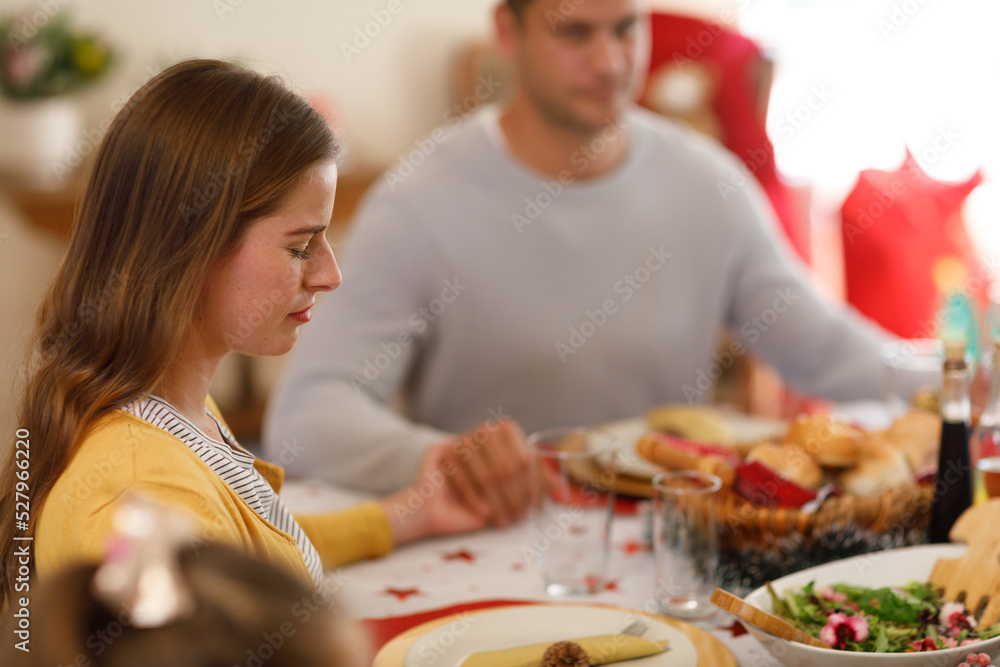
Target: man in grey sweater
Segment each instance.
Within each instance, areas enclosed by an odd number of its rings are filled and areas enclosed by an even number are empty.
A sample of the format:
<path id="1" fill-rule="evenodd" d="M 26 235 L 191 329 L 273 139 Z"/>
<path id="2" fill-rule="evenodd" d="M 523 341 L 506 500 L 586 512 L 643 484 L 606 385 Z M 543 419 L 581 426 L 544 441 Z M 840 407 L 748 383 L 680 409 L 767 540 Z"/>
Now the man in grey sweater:
<path id="1" fill-rule="evenodd" d="M 790 255 L 760 189 L 732 156 L 710 141 L 630 104 L 643 18 L 636 0 L 509 0 L 496 10 L 497 42 L 516 65 L 516 84 L 503 108 L 491 107 L 434 132 L 424 164 L 388 172 L 367 198 L 353 226 L 342 257 L 344 285 L 316 309 L 314 323 L 305 329 L 272 400 L 265 432 L 266 451 L 275 458 L 294 445 L 298 456 L 284 464 L 292 471 L 382 492 L 410 484 L 426 447 L 440 446 L 453 462 L 447 480 L 475 507 L 500 526 L 521 516 L 528 499 L 523 432 L 554 426 L 592 424 L 636 415 L 666 402 L 699 402 L 710 397 L 712 380 L 747 349 L 774 365 L 793 387 L 835 400 L 881 397 L 879 346 L 889 335 L 815 294 L 805 270 Z M 728 327 L 738 338 L 730 349 L 718 351 L 719 332 Z M 389 406 L 402 395 L 403 413 Z"/>

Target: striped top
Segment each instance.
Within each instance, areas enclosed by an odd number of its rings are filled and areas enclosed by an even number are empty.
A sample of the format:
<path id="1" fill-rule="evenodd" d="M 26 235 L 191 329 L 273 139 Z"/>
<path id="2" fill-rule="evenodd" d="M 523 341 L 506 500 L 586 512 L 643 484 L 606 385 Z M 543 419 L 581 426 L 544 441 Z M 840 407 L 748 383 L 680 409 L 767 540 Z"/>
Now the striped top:
<path id="1" fill-rule="evenodd" d="M 159 397 L 151 395 L 124 405 L 122 409 L 179 439 L 186 445 L 236 492 L 257 514 L 276 528 L 292 537 L 300 549 L 306 566 L 317 588 L 323 586 L 323 571 L 320 556 L 291 513 L 253 464 L 255 457 L 240 446 L 226 427 L 210 410 L 206 409 L 207 414 L 215 421 L 226 442 L 220 442 L 208 436 L 174 407 Z"/>

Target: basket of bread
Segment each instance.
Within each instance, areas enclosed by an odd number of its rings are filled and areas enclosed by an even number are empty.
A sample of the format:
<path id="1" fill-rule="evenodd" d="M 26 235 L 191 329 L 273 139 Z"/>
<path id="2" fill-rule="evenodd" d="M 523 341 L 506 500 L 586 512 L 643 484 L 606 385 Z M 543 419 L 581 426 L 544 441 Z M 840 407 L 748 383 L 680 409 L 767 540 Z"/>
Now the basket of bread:
<path id="1" fill-rule="evenodd" d="M 887 429 L 866 431 L 823 415 L 801 416 L 768 437 L 748 442 L 712 442 L 712 431 L 698 428 L 699 439 L 670 427 L 668 421 L 654 413 L 647 417 L 653 429 L 638 439 L 635 450 L 642 459 L 667 469 L 691 469 L 717 475 L 724 483 L 719 502 L 723 580 L 731 590 L 750 589 L 767 580 L 831 560 L 923 541 L 933 495 L 932 471 L 936 463 L 940 434 L 940 416 L 928 411 L 915 410 L 895 420 Z"/>

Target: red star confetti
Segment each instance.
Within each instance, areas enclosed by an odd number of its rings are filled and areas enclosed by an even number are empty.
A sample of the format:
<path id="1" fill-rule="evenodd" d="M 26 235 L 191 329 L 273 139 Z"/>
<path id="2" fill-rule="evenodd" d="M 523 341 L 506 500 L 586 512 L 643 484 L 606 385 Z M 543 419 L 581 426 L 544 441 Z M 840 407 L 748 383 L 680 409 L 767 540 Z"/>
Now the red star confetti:
<path id="1" fill-rule="evenodd" d="M 723 630 L 727 630 L 731 632 L 734 639 L 748 633 L 743 625 L 739 621 L 735 620 L 728 626 L 718 626 L 719 629 Z"/>
<path id="2" fill-rule="evenodd" d="M 463 560 L 470 564 L 476 561 L 476 556 L 466 549 L 460 549 L 460 550 L 442 555 L 443 560 L 448 561 Z"/>
<path id="3" fill-rule="evenodd" d="M 395 596 L 399 602 L 405 601 L 408 597 L 413 596 L 424 595 L 418 588 L 406 588 L 408 589 L 386 587 L 382 594 Z"/>
<path id="4" fill-rule="evenodd" d="M 637 553 L 648 551 L 649 547 L 646 543 L 634 539 L 630 539 L 620 544 L 621 551 L 627 556 L 631 556 Z"/>
<path id="5" fill-rule="evenodd" d="M 604 586 L 594 591 L 596 592 L 605 591 L 620 592 L 619 584 L 619 580 L 616 579 L 605 582 Z M 589 576 L 585 578 L 586 585 L 590 588 L 596 588 L 600 583 L 600 579 L 595 576 Z"/>

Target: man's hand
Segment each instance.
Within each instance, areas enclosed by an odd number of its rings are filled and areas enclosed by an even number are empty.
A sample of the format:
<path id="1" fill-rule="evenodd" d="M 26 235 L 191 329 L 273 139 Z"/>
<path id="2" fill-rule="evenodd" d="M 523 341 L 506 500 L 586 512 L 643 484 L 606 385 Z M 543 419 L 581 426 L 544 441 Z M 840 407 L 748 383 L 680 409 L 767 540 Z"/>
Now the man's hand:
<path id="1" fill-rule="evenodd" d="M 428 536 L 477 530 L 490 525 L 504 526 L 523 517 L 530 502 L 529 467 L 523 432 L 514 421 L 495 421 L 482 424 L 456 438 L 431 446 L 423 458 L 417 478 L 413 485 L 384 498 L 381 502 L 389 519 L 394 541 L 397 545 Z"/>
<path id="2" fill-rule="evenodd" d="M 451 441 L 442 463 L 442 470 L 451 471 L 447 476 L 447 483 L 457 499 L 467 508 L 492 525 L 503 527 L 519 520 L 526 514 L 531 496 L 529 463 L 524 434 L 519 425 L 511 420 L 484 422 Z"/>

